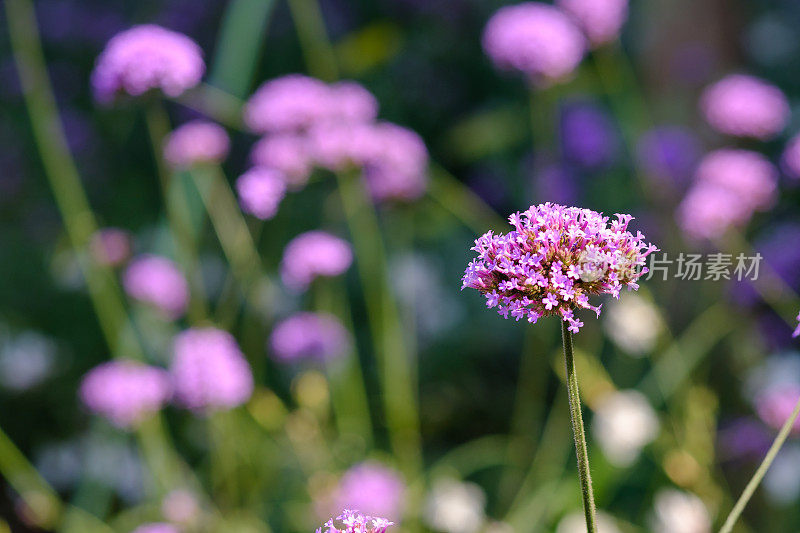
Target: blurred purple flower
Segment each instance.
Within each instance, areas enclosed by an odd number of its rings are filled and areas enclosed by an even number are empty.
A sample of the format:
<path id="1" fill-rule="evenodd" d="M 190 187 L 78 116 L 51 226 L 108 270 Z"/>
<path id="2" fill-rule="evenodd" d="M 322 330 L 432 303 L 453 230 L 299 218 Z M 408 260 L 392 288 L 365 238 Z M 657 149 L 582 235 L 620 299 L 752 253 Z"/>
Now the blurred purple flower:
<path id="1" fill-rule="evenodd" d="M 370 515 L 384 516 L 391 520 L 400 520 L 405 504 L 405 485 L 399 473 L 394 470 L 376 462 L 364 462 L 352 467 L 344 474 L 339 482 L 334 499 L 337 509 L 357 508 Z"/>
<path id="2" fill-rule="evenodd" d="M 249 170 L 239 177 L 236 182 L 236 187 L 242 210 L 264 220 L 272 219 L 277 213 L 279 206 L 285 195 L 286 185 L 282 175 L 279 171 L 266 168 L 256 167 Z"/>
<path id="3" fill-rule="evenodd" d="M 757 236 L 753 244 L 755 251 L 763 256 L 763 268 L 767 268 L 773 272 L 785 283 L 794 290 L 800 289 L 800 246 L 787 246 L 787 243 L 800 242 L 800 223 L 794 222 L 773 225 Z M 761 298 L 749 281 L 737 282 L 731 292 L 733 299 L 740 304 L 753 305 Z"/>
<path id="4" fill-rule="evenodd" d="M 171 31 L 155 25 L 141 25 L 119 33 L 110 40 L 97 60 L 91 80 L 95 96 L 98 101 L 105 103 L 110 102 L 119 90 L 133 96 L 138 96 L 151 89 L 159 89 L 169 96 L 174 97 L 195 86 L 200 82 L 205 70 L 201 49 L 195 42 L 185 35 Z"/>
<path id="5" fill-rule="evenodd" d="M 90 244 L 90 248 L 93 259 L 98 263 L 107 266 L 118 266 L 122 264 L 130 257 L 131 251 L 131 236 L 126 230 L 110 227 L 97 230 L 93 235 Z"/>
<path id="6" fill-rule="evenodd" d="M 153 523 L 142 525 L 132 532 L 134 533 L 180 533 L 177 528 L 167 523 Z"/>
<path id="7" fill-rule="evenodd" d="M 348 332 L 335 316 L 322 313 L 303 312 L 294 315 L 276 325 L 270 337 L 269 343 L 272 353 L 277 359 L 288 362 L 303 359 L 311 359 L 319 361 L 325 361 L 345 355 L 350 349 L 352 342 Z"/>
<path id="8" fill-rule="evenodd" d="M 491 230 L 476 240 L 473 249 L 479 256 L 470 263 L 462 279 L 462 288 L 473 288 L 485 295 L 487 307 L 494 308 L 505 318 L 511 317 L 518 321 L 523 318 L 534 324 L 540 317 L 557 316 L 568 323 L 570 331 L 577 332 L 584 324 L 573 313 L 578 308 L 591 309 L 599 316 L 601 308 L 589 304 L 589 295 L 611 294 L 617 299 L 622 288 L 638 290 L 637 280 L 648 271 L 644 266 L 647 256 L 658 248 L 644 242 L 642 232 L 633 235 L 627 228 L 633 217 L 619 214 L 611 221 L 600 213 L 591 210 L 546 203 L 534 206 L 522 213 L 514 213 L 508 219 L 515 230 L 496 236 Z"/>
<path id="9" fill-rule="evenodd" d="M 312 172 L 314 164 L 308 139 L 303 135 L 292 133 L 279 133 L 264 137 L 254 145 L 250 155 L 251 162 L 256 166 L 277 170 L 282 174 L 287 185 L 294 190 L 300 189 L 306 185 Z"/>
<path id="10" fill-rule="evenodd" d="M 163 257 L 152 255 L 144 255 L 136 258 L 128 267 L 123 277 L 123 285 L 128 295 L 137 300 L 151 304 L 162 311 L 171 319 L 177 319 L 185 312 L 189 299 L 189 288 L 185 277 L 173 262 Z"/>
<path id="11" fill-rule="evenodd" d="M 546 85 L 563 80 L 571 74 L 582 60 L 586 49 L 586 41 L 579 28 L 560 10 L 550 5 L 538 2 L 526 2 L 501 8 L 489 20 L 484 30 L 483 39 L 483 47 L 486 53 L 498 68 L 518 70 L 525 74 L 536 84 Z"/>
<path id="12" fill-rule="evenodd" d="M 245 403 L 251 396 L 254 385 L 251 370 L 235 339 L 227 332 L 213 328 L 188 329 L 176 337 L 173 348 L 173 357 L 170 367 L 170 372 L 173 378 L 176 399 L 179 404 L 195 411 L 203 411 L 211 409 L 229 409 Z"/>
<path id="13" fill-rule="evenodd" d="M 375 143 L 371 152 L 366 154 L 363 161 L 364 177 L 368 191 L 375 200 L 382 201 L 394 199 L 410 201 L 419 198 L 425 191 L 427 184 L 428 153 L 424 142 L 421 137 L 409 129 L 393 124 L 385 122 L 374 125 L 371 132 Z"/>
<path id="14" fill-rule="evenodd" d="M 164 148 L 164 156 L 167 162 L 174 168 L 185 169 L 199 163 L 220 163 L 227 157 L 230 147 L 230 139 L 225 129 L 216 123 L 198 120 L 181 125 L 168 135 Z"/>
<path id="15" fill-rule="evenodd" d="M 663 126 L 647 131 L 639 140 L 637 147 L 637 156 L 639 165 L 645 170 L 647 176 L 659 183 L 682 189 L 690 179 L 700 157 L 700 142 L 690 130 L 677 126 Z"/>
<path id="16" fill-rule="evenodd" d="M 755 459 L 763 457 L 772 442 L 772 438 L 762 423 L 749 418 L 743 418 L 734 421 L 719 431 L 718 439 L 719 445 L 726 459 L 733 459 L 746 458 Z"/>
<path id="17" fill-rule="evenodd" d="M 798 315 L 796 319 L 798 322 L 798 324 L 792 335 L 795 338 L 800 337 L 800 313 L 798 313 Z"/>
<path id="18" fill-rule="evenodd" d="M 795 181 L 800 180 L 800 134 L 797 134 L 790 139 L 787 143 L 782 154 L 780 162 L 781 169 L 783 173 Z"/>
<path id="19" fill-rule="evenodd" d="M 112 361 L 97 366 L 87 373 L 82 381 L 79 394 L 82 401 L 91 411 L 106 418 L 115 425 L 122 428 L 134 427 L 146 416 L 159 410 L 171 397 L 171 387 L 168 373 L 161 369 L 130 361 Z"/>
<path id="20" fill-rule="evenodd" d="M 700 163 L 695 174 L 695 184 L 689 191 L 678 208 L 677 219 L 680 226 L 690 237 L 712 239 L 721 237 L 729 228 L 745 225 L 756 210 L 765 210 L 775 202 L 777 195 L 777 169 L 762 155 L 752 151 L 732 149 L 720 149 L 707 154 Z"/>
<path id="21" fill-rule="evenodd" d="M 791 384 L 787 384 L 777 385 L 760 393 L 756 398 L 756 409 L 759 416 L 765 423 L 774 429 L 780 429 L 790 417 L 795 407 L 800 399 L 800 383 Z M 800 418 L 798 418 L 793 425 L 793 433 L 800 433 Z"/>
<path id="22" fill-rule="evenodd" d="M 310 231 L 297 236 L 286 246 L 280 268 L 282 280 L 289 287 L 296 290 L 305 290 L 317 276 L 331 277 L 340 275 L 348 269 L 352 262 L 352 251 L 349 243 L 337 237 L 322 231 Z"/>
<path id="23" fill-rule="evenodd" d="M 612 163 L 617 153 L 618 144 L 614 125 L 607 113 L 600 108 L 588 103 L 569 104 L 562 110 L 561 119 L 560 136 L 565 159 L 587 169 L 596 169 L 604 167 Z"/>
<path id="24" fill-rule="evenodd" d="M 761 140 L 771 139 L 785 127 L 790 115 L 789 104 L 784 94 L 776 87 L 758 78 L 749 75 L 735 74 L 728 76 L 706 88 L 701 96 L 700 103 L 701 110 L 707 121 L 713 128 L 721 133 L 741 137 L 750 137 Z"/>
<path id="25" fill-rule="evenodd" d="M 596 47 L 617 39 L 628 16 L 628 0 L 557 0 L 555 5 L 573 17 L 584 32 L 592 45 Z"/>

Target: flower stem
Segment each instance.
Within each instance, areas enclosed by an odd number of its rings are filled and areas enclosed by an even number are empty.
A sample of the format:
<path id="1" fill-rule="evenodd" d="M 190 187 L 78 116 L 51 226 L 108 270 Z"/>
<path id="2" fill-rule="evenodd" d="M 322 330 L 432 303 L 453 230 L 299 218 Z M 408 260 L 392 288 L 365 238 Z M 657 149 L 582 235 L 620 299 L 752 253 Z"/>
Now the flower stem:
<path id="1" fill-rule="evenodd" d="M 575 443 L 585 518 L 588 533 L 596 533 L 595 506 L 584 427 L 582 417 L 578 382 L 575 367 L 573 351 L 572 334 L 569 330 L 567 322 L 561 321 L 562 336 L 565 359 L 567 387 L 571 419 Z"/>
<path id="2" fill-rule="evenodd" d="M 731 532 L 736 522 L 777 455 L 790 433 L 800 413 L 800 399 L 796 405 L 792 414 L 784 424 L 767 453 L 764 459 L 749 482 L 720 530 L 720 533 L 727 533 Z"/>

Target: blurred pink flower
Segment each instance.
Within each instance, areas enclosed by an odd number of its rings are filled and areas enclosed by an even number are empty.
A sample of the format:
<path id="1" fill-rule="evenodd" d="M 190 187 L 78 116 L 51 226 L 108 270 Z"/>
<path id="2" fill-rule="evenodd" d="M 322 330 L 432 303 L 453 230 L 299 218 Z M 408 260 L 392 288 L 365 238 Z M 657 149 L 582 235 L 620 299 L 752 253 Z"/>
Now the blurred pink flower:
<path id="1" fill-rule="evenodd" d="M 176 319 L 184 314 L 190 297 L 188 284 L 184 276 L 175 264 L 167 258 L 153 255 L 138 256 L 128 267 L 123 278 L 123 285 L 128 295 L 137 300 L 151 304 L 162 311 L 171 319 Z"/>
<path id="2" fill-rule="evenodd" d="M 174 130 L 167 138 L 164 150 L 164 156 L 167 162 L 174 168 L 188 168 L 198 163 L 220 163 L 227 157 L 230 147 L 230 138 L 223 127 L 215 123 L 200 120 L 196 120 L 185 124 Z"/>
<path id="3" fill-rule="evenodd" d="M 89 371 L 84 377 L 81 384 L 79 394 L 82 401 L 91 411 L 106 418 L 115 425 L 122 428 L 134 427 L 146 416 L 161 409 L 171 396 L 171 387 L 168 373 L 161 369 L 130 361 L 112 361 L 100 365 Z"/>
<path id="4" fill-rule="evenodd" d="M 167 494 L 162 503 L 161 509 L 165 518 L 174 523 L 185 524 L 193 522 L 197 519 L 200 514 L 200 507 L 196 497 L 191 491 L 180 489 L 176 489 Z"/>
<path id="5" fill-rule="evenodd" d="M 279 133 L 267 136 L 258 141 L 253 147 L 250 157 L 253 164 L 259 167 L 263 167 L 280 171 L 289 187 L 296 190 L 302 188 L 307 183 L 313 168 L 313 162 L 308 141 L 304 134 L 288 133 Z"/>
<path id="6" fill-rule="evenodd" d="M 285 195 L 286 187 L 283 176 L 279 171 L 266 168 L 255 167 L 249 170 L 237 179 L 236 186 L 242 210 L 264 220 L 273 218 L 277 213 L 279 206 Z"/>
<path id="7" fill-rule="evenodd" d="M 364 462 L 352 467 L 344 474 L 339 482 L 334 499 L 337 509 L 358 509 L 366 514 L 386 517 L 391 520 L 400 520 L 405 504 L 405 484 L 397 471 L 376 462 Z"/>
<path id="8" fill-rule="evenodd" d="M 628 0 L 556 0 L 555 5 L 565 11 L 575 19 L 586 35 L 593 46 L 598 46 L 617 39 L 628 15 Z"/>
<path id="9" fill-rule="evenodd" d="M 91 253 L 94 260 L 103 265 L 110 266 L 118 266 L 122 264 L 129 258 L 131 251 L 131 239 L 130 235 L 127 231 L 117 228 L 104 228 L 95 232 L 92 237 L 90 244 Z"/>
<path id="10" fill-rule="evenodd" d="M 777 195 L 777 169 L 762 155 L 752 151 L 733 149 L 721 149 L 709 153 L 701 161 L 695 172 L 695 184 L 689 191 L 678 209 L 677 217 L 679 224 L 687 234 L 695 238 L 704 238 L 711 239 L 721 237 L 729 228 L 746 224 L 756 210 L 765 210 L 775 203 Z"/>
<path id="11" fill-rule="evenodd" d="M 800 134 L 793 137 L 788 141 L 781 157 L 781 167 L 785 174 L 795 180 L 800 179 Z"/>
<path id="12" fill-rule="evenodd" d="M 174 97 L 195 86 L 200 82 L 205 70 L 201 49 L 195 42 L 185 35 L 171 31 L 156 25 L 141 25 L 119 33 L 110 40 L 98 58 L 92 74 L 91 81 L 95 96 L 101 102 L 110 102 L 116 93 L 121 91 L 133 96 L 138 96 L 151 89 L 159 89 L 169 96 Z"/>
<path id="13" fill-rule="evenodd" d="M 134 530 L 133 533 L 180 533 L 178 529 L 170 524 L 164 523 L 152 523 L 143 525 Z"/>
<path id="14" fill-rule="evenodd" d="M 175 338 L 173 349 L 173 357 L 170 367 L 177 402 L 183 406 L 196 411 L 204 411 L 210 409 L 229 409 L 245 403 L 251 396 L 254 385 L 250 367 L 233 337 L 225 331 L 213 328 L 187 329 Z"/>
<path id="15" fill-rule="evenodd" d="M 483 46 L 486 53 L 498 67 L 505 69 L 513 69 L 523 72 L 535 83 L 547 85 L 567 78 L 575 69 L 583 58 L 586 48 L 586 41 L 579 28 L 572 22 L 568 16 L 553 6 L 538 2 L 526 2 L 516 5 L 503 7 L 496 12 L 487 23 L 483 36 Z"/>
<path id="16" fill-rule="evenodd" d="M 351 347 L 351 339 L 348 332 L 336 317 L 323 313 L 302 312 L 289 317 L 276 325 L 270 337 L 269 342 L 272 354 L 278 359 L 284 361 L 295 361 L 301 359 L 311 359 L 319 361 L 324 361 L 345 355 Z"/>
<path id="17" fill-rule="evenodd" d="M 760 418 L 767 424 L 775 429 L 779 429 L 784 425 L 791 415 L 800 398 L 800 386 L 793 384 L 781 384 L 770 389 L 760 394 L 756 399 L 756 409 Z M 793 432 L 800 432 L 800 418 L 798 418 L 793 425 Z"/>
<path id="18" fill-rule="evenodd" d="M 785 127 L 790 115 L 790 109 L 787 99 L 780 89 L 758 78 L 749 75 L 735 74 L 728 76 L 706 88 L 701 96 L 700 103 L 701 110 L 707 121 L 713 128 L 721 133 L 742 137 L 750 137 L 763 140 L 771 139 Z"/>
<path id="19" fill-rule="evenodd" d="M 794 331 L 792 336 L 796 338 L 796 337 L 800 337 L 800 312 L 797 317 L 798 323 L 798 325 Z"/>
<path id="20" fill-rule="evenodd" d="M 317 276 L 331 277 L 340 275 L 348 269 L 352 262 L 352 251 L 349 243 L 337 237 L 322 231 L 310 231 L 297 236 L 286 246 L 280 268 L 283 281 L 288 287 L 297 290 L 305 290 Z"/>

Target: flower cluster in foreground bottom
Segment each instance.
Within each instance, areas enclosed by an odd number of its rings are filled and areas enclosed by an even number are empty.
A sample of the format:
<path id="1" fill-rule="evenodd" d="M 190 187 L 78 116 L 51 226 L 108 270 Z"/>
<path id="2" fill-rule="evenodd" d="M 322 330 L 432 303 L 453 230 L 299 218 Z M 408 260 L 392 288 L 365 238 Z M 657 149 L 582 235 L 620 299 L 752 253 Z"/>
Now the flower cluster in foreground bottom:
<path id="1" fill-rule="evenodd" d="M 394 523 L 382 518 L 363 515 L 357 511 L 353 510 L 344 510 L 341 515 L 335 519 L 330 519 L 321 527 L 316 529 L 316 533 L 385 533 L 389 526 L 395 525 Z"/>
<path id="2" fill-rule="evenodd" d="M 601 307 L 590 305 L 589 295 L 610 294 L 617 298 L 623 285 L 633 290 L 638 288 L 636 281 L 647 272 L 644 259 L 658 248 L 645 243 L 643 233 L 632 234 L 627 228 L 633 216 L 618 214 L 612 219 L 592 210 L 545 203 L 508 217 L 515 230 L 501 235 L 488 232 L 475 241 L 473 249 L 479 255 L 469 265 L 463 278 L 463 286 L 477 289 L 486 296 L 488 308 L 497 308 L 502 317 L 525 318 L 533 324 L 541 317 L 557 315 L 567 322 L 571 331 L 577 332 L 583 324 L 574 314 L 576 308 L 592 309 L 599 315 Z"/>

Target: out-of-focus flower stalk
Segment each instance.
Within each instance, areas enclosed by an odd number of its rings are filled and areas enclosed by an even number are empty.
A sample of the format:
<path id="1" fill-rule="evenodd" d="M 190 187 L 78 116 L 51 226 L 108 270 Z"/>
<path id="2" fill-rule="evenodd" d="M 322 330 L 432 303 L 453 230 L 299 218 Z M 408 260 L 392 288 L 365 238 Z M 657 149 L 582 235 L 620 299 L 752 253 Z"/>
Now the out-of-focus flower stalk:
<path id="1" fill-rule="evenodd" d="M 143 359 L 142 347 L 134 334 L 125 310 L 120 289 L 110 270 L 89 259 L 86 250 L 97 225 L 68 147 L 46 69 L 33 6 L 29 0 L 10 0 L 5 3 L 11 43 L 36 141 L 48 179 L 72 246 L 81 262 L 92 302 L 103 333 L 114 357 L 124 356 Z M 148 425 L 139 431 L 139 438 L 151 443 L 149 456 L 151 465 L 177 462 L 177 456 L 168 443 L 160 425 L 150 430 Z M 158 478 L 170 470 L 152 469 L 152 474 Z"/>
<path id="2" fill-rule="evenodd" d="M 363 287 L 381 380 L 383 388 L 387 423 L 394 452 L 399 460 L 406 479 L 415 479 L 421 469 L 421 443 L 415 382 L 414 357 L 407 352 L 398 308 L 387 279 L 386 253 L 373 204 L 369 201 L 357 175 L 338 172 L 337 177 L 341 199 L 354 247 L 357 265 Z"/>
<path id="3" fill-rule="evenodd" d="M 336 56 L 327 34 L 325 23 L 319 4 L 317 0 L 287 0 L 306 61 L 312 75 L 328 82 L 338 79 L 338 70 Z"/>
<path id="4" fill-rule="evenodd" d="M 168 223 L 177 256 L 188 277 L 191 294 L 188 311 L 191 323 L 197 323 L 205 318 L 208 312 L 197 254 L 197 240 L 193 234 L 188 202 L 180 182 L 180 176 L 172 174 L 165 164 L 163 153 L 165 140 L 170 130 L 169 119 L 161 101 L 149 101 L 145 113 L 148 132 L 151 142 Z"/>
<path id="5" fill-rule="evenodd" d="M 748 502 L 763 478 L 769 469 L 778 453 L 794 427 L 794 424 L 800 414 L 800 401 L 798 401 L 791 416 L 785 422 L 765 457 L 734 506 L 730 514 L 720 530 L 720 533 L 730 533 Z"/>

